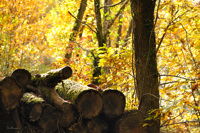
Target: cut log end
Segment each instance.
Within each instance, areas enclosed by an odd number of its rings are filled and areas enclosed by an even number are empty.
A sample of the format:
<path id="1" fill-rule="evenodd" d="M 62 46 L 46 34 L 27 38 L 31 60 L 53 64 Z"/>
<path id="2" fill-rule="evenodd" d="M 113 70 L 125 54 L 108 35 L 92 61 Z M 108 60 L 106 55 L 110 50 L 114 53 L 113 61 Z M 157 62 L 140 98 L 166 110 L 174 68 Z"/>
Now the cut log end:
<path id="1" fill-rule="evenodd" d="M 52 108 L 47 106 L 47 108 L 46 106 L 43 110 L 43 112 L 38 122 L 39 127 L 42 129 L 42 132 L 47 133 L 54 133 L 57 129 L 57 118 L 55 112 L 56 111 Z"/>
<path id="2" fill-rule="evenodd" d="M 31 79 L 31 74 L 29 73 L 30 72 L 24 69 L 18 69 L 14 71 L 11 76 L 14 77 L 21 86 L 24 87 L 29 84 L 29 83 Z"/>
<path id="3" fill-rule="evenodd" d="M 40 117 L 42 113 L 43 109 L 43 107 L 41 103 L 39 102 L 40 103 L 36 103 L 33 107 L 30 113 L 30 117 L 29 115 L 30 121 L 34 122 L 38 120 Z"/>
<path id="4" fill-rule="evenodd" d="M 67 102 L 65 102 L 61 107 L 62 112 L 61 113 L 59 116 L 59 121 L 61 125 L 61 126 L 66 127 L 70 126 L 76 119 L 77 117 L 77 113 L 72 104 Z"/>
<path id="5" fill-rule="evenodd" d="M 117 90 L 107 89 L 108 90 L 104 90 L 103 94 L 102 92 L 103 104 L 103 114 L 107 117 L 105 118 L 111 119 L 121 116 L 124 110 L 125 106 L 125 97 L 123 93 Z"/>
<path id="6" fill-rule="evenodd" d="M 71 67 L 67 66 L 63 68 L 62 69 L 62 75 L 63 79 L 67 79 L 71 77 L 72 75 L 72 71 Z"/>
<path id="7" fill-rule="evenodd" d="M 116 133 L 147 133 L 147 130 L 144 126 L 143 128 L 144 120 L 141 112 L 137 110 L 132 110 L 134 111 L 124 113 L 122 117 L 116 122 L 116 128 L 115 126 Z"/>
<path id="8" fill-rule="evenodd" d="M 3 106 L 3 110 L 9 111 L 16 108 L 18 106 L 20 98 L 22 97 L 22 89 L 17 83 L 15 79 L 16 78 L 14 78 L 10 76 L 9 76 L 5 78 L 1 81 L 0 97 L 1 103 Z"/>
<path id="9" fill-rule="evenodd" d="M 100 118 L 101 117 L 96 117 L 92 119 L 90 119 L 86 124 L 86 128 L 87 126 L 88 133 L 106 133 L 108 130 L 108 124 L 105 120 Z"/>
<path id="10" fill-rule="evenodd" d="M 76 101 L 76 105 L 78 110 L 83 116 L 85 118 L 91 118 L 97 116 L 100 112 L 102 108 L 103 104 L 102 98 L 100 93 L 97 91 L 92 89 L 88 89 L 90 90 L 84 91 L 78 96 L 78 97 Z"/>

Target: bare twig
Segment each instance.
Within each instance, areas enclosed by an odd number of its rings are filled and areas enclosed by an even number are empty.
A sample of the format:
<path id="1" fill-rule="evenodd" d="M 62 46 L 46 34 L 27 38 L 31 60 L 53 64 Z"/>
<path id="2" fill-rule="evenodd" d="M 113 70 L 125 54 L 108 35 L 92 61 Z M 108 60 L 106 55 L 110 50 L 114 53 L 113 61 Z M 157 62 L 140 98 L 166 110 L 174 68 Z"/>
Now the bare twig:
<path id="1" fill-rule="evenodd" d="M 186 38 L 188 49 L 192 58 L 194 64 L 196 68 L 198 68 L 195 60 L 192 52 L 189 44 L 188 37 L 188 33 L 184 26 L 183 26 L 181 22 L 181 25 L 185 31 L 186 33 Z"/>
<path id="2" fill-rule="evenodd" d="M 121 1 L 112 5 L 106 5 L 99 8 L 100 9 L 107 7 L 113 7 L 118 5 L 124 2 L 125 1 Z"/>
<path id="3" fill-rule="evenodd" d="M 168 100 L 160 98 L 150 93 L 146 93 L 141 96 L 148 96 L 146 95 L 152 96 L 157 99 L 164 101 L 171 102 L 176 102 L 174 101 Z M 179 101 L 182 99 L 178 100 Z"/>
<path id="4" fill-rule="evenodd" d="M 69 14 L 74 18 L 84 24 L 89 27 L 89 29 L 96 33 L 96 31 L 92 29 L 92 27 L 78 19 L 70 12 L 68 11 Z"/>
<path id="5" fill-rule="evenodd" d="M 160 5 L 160 1 L 162 0 L 159 0 L 158 3 L 157 8 L 155 21 L 154 26 L 154 28 L 157 22 L 158 16 L 158 12 Z"/>
<path id="6" fill-rule="evenodd" d="M 182 121 L 184 122 L 179 122 L 170 124 L 162 125 L 162 127 L 172 125 L 180 124 L 191 123 L 195 123 L 200 122 L 200 121 Z"/>
<path id="7" fill-rule="evenodd" d="M 162 83 L 159 85 L 164 85 L 171 84 L 179 82 L 180 81 L 173 81 L 171 82 Z"/>
<path id="8" fill-rule="evenodd" d="M 199 109 L 197 109 L 197 112 L 195 113 L 198 119 L 199 123 L 200 126 L 200 113 Z M 192 95 L 194 99 L 195 106 L 198 108 L 198 106 L 198 102 L 197 102 L 194 94 L 192 90 Z"/>
<path id="9" fill-rule="evenodd" d="M 68 42 L 77 44 L 78 46 L 79 47 L 83 50 L 88 52 L 92 52 L 93 51 L 82 47 L 81 44 L 75 41 L 68 41 Z"/>
<path id="10" fill-rule="evenodd" d="M 180 116 L 184 113 L 184 111 L 182 112 L 178 115 L 163 122 L 163 124 L 159 127 L 162 127 L 168 122 L 174 119 L 175 119 Z"/>
<path id="11" fill-rule="evenodd" d="M 164 31 L 165 31 L 160 41 L 156 50 L 156 52 L 157 54 L 160 47 L 165 36 L 169 27 L 171 24 L 171 22 L 169 22 L 167 26 Z"/>
<path id="12" fill-rule="evenodd" d="M 179 78 L 187 80 L 195 81 L 195 79 L 191 79 L 179 76 L 175 75 L 168 75 L 164 74 L 159 76 L 163 77 L 161 76 L 167 76 Z"/>

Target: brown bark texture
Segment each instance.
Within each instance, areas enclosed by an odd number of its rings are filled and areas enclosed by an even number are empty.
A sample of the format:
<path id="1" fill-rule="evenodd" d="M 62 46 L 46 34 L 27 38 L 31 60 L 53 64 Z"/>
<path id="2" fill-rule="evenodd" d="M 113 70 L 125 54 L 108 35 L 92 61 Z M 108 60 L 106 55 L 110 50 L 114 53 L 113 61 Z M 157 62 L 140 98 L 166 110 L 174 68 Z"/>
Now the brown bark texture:
<path id="1" fill-rule="evenodd" d="M 131 2 L 131 6 L 135 26 L 133 33 L 134 35 L 134 40 L 135 56 L 136 78 L 136 90 L 138 98 L 140 102 L 140 104 L 139 108 L 142 112 L 145 117 L 147 117 L 149 112 L 155 109 L 159 109 L 159 100 L 158 79 L 157 61 L 156 56 L 156 44 L 155 40 L 154 23 L 154 12 L 155 4 L 156 0 L 138 0 L 136 1 L 132 0 Z M 154 132 L 155 133 L 159 133 L 160 127 L 160 122 L 158 121 L 149 121 L 153 125 L 148 127 L 148 132 L 150 133 Z"/>

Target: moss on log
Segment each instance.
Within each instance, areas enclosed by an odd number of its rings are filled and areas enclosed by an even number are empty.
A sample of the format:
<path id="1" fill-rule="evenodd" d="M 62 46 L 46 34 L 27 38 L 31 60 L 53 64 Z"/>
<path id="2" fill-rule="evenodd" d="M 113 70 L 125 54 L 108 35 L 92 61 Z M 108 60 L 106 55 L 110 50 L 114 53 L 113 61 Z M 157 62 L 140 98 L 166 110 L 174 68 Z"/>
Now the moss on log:
<path id="1" fill-rule="evenodd" d="M 111 119 L 121 116 L 123 114 L 125 106 L 125 97 L 123 93 L 117 90 L 109 89 L 105 89 L 107 90 L 104 90 L 102 94 L 103 102 L 103 113 L 107 119 Z"/>
<path id="2" fill-rule="evenodd" d="M 43 111 L 44 104 L 44 100 L 41 98 L 36 96 L 35 94 L 31 93 L 24 93 L 22 100 L 21 98 L 21 102 L 20 105 L 21 103 L 20 110 L 21 114 L 25 117 L 23 118 L 30 122 L 34 122 L 40 119 L 41 116 Z"/>
<path id="3" fill-rule="evenodd" d="M 102 109 L 103 102 L 101 94 L 96 90 L 84 85 L 82 85 L 74 81 L 66 80 L 64 80 L 63 84 L 58 84 L 56 87 L 56 89 L 60 96 L 64 98 L 65 99 L 70 100 L 76 107 L 79 113 L 85 118 L 90 118 L 94 117 L 98 115 Z"/>

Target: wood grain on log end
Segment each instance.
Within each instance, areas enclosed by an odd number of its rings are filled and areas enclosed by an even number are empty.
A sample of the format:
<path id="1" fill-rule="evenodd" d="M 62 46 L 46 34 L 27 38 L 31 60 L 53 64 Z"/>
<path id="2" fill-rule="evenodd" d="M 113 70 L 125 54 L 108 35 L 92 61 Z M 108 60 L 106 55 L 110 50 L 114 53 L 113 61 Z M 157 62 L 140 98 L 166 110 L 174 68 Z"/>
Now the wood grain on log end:
<path id="1" fill-rule="evenodd" d="M 126 112 L 124 113 L 121 118 L 117 120 L 115 128 L 116 133 L 147 133 L 147 131 L 146 127 L 143 127 L 144 121 L 144 119 L 141 112 L 137 110 L 132 110 L 134 111 Z"/>
<path id="2" fill-rule="evenodd" d="M 17 107 L 22 96 L 22 89 L 17 83 L 14 77 L 9 76 L 5 78 L 1 81 L 0 90 L 0 96 L 1 104 L 4 106 L 0 108 L 3 108 L 3 110 L 8 111 L 9 111 L 16 108 Z"/>
<path id="3" fill-rule="evenodd" d="M 42 103 L 38 102 L 39 103 L 35 103 L 30 113 L 30 117 L 29 115 L 30 121 L 34 122 L 38 120 L 41 116 L 43 109 Z"/>
<path id="4" fill-rule="evenodd" d="M 24 69 L 18 69 L 14 71 L 11 76 L 15 78 L 20 85 L 20 86 L 24 87 L 29 84 L 29 83 L 31 79 L 31 74 L 29 73 L 30 72 Z"/>
<path id="5" fill-rule="evenodd" d="M 38 124 L 40 128 L 41 128 L 43 133 L 55 133 L 57 129 L 57 119 L 58 121 L 57 115 L 55 109 L 51 108 L 53 107 L 47 106 L 46 107 L 45 106 L 42 114 L 39 120 L 38 119 Z"/>
<path id="6" fill-rule="evenodd" d="M 103 102 L 103 113 L 107 119 L 111 119 L 121 116 L 124 110 L 125 106 L 125 97 L 123 93 L 117 90 L 109 89 L 105 89 L 107 90 L 104 90 L 102 94 Z"/>
<path id="7" fill-rule="evenodd" d="M 66 102 L 64 103 L 63 104 L 61 108 L 62 111 L 59 116 L 59 121 L 61 126 L 66 127 L 70 126 L 74 121 L 75 123 L 75 121 L 77 117 L 77 111 L 76 111 L 71 103 Z"/>
<path id="8" fill-rule="evenodd" d="M 71 77 L 72 75 L 72 71 L 71 67 L 67 66 L 65 67 L 62 68 L 62 73 L 63 77 L 62 75 L 63 79 L 67 79 Z"/>
<path id="9" fill-rule="evenodd" d="M 79 121 L 75 123 L 72 124 L 74 125 L 72 125 L 68 128 L 68 132 L 66 133 L 88 133 L 86 126 L 81 122 L 83 121 Z"/>
<path id="10" fill-rule="evenodd" d="M 86 125 L 88 132 L 89 133 L 107 133 L 108 129 L 108 124 L 105 120 L 100 118 L 101 117 L 97 117 L 90 119 L 86 124 Z"/>
<path id="11" fill-rule="evenodd" d="M 88 89 L 90 90 L 86 90 L 81 93 L 80 94 L 76 100 L 76 105 L 78 110 L 84 118 L 89 118 L 89 119 L 96 116 L 101 112 L 103 104 L 102 98 L 100 93 L 97 91 L 93 89 Z"/>

